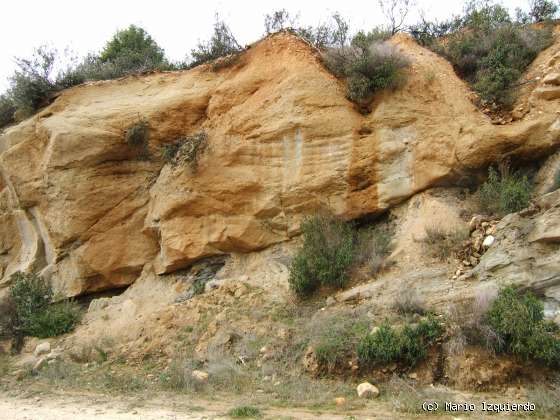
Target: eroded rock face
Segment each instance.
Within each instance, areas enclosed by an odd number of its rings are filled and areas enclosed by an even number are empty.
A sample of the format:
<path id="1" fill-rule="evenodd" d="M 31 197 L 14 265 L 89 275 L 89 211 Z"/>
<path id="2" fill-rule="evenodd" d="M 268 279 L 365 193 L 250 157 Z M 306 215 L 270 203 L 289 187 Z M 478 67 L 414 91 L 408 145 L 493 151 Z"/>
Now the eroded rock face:
<path id="1" fill-rule="evenodd" d="M 316 52 L 300 39 L 288 34 L 278 34 L 253 45 L 234 66 L 215 72 L 207 65 L 189 71 L 159 74 L 89 84 L 64 91 L 54 103 L 35 116 L 5 131 L 0 138 L 0 221 L 0 270 L 3 285 L 16 269 L 37 270 L 50 277 L 57 288 L 70 296 L 132 283 L 147 263 L 153 263 L 157 273 L 169 273 L 207 256 L 233 252 L 251 252 L 296 236 L 302 217 L 325 207 L 346 218 L 380 212 L 443 180 L 454 181 L 506 154 L 532 156 L 550 153 L 560 141 L 559 105 L 551 101 L 539 109 L 539 97 L 532 98 L 532 108 L 523 119 L 507 126 L 494 126 L 468 99 L 469 92 L 447 62 L 403 36 L 394 40 L 412 62 L 407 84 L 397 91 L 378 94 L 369 115 L 362 115 L 344 96 L 344 85 L 324 69 Z M 208 147 L 200 158 L 197 170 L 166 164 L 160 157 L 162 145 L 201 131 L 208 133 Z M 141 116 L 150 124 L 149 160 L 144 160 L 124 141 L 124 130 Z M 424 76 L 436 72 L 435 81 Z"/>

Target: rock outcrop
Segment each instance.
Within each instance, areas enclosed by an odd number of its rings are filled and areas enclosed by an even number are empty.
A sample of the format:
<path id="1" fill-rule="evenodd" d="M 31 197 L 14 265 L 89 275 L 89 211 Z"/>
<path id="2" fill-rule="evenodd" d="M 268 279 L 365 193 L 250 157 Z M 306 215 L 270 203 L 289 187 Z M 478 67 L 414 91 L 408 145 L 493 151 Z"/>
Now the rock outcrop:
<path id="1" fill-rule="evenodd" d="M 522 119 L 505 126 L 495 125 L 469 101 L 470 90 L 455 76 L 451 64 L 402 35 L 393 40 L 412 62 L 406 85 L 396 91 L 377 94 L 370 114 L 364 116 L 345 97 L 343 83 L 326 71 L 317 52 L 294 35 L 282 33 L 267 38 L 248 49 L 233 66 L 214 71 L 211 66 L 200 66 L 190 71 L 155 74 L 87 84 L 63 91 L 53 104 L 31 118 L 5 130 L 0 139 L 0 287 L 7 284 L 10 274 L 17 270 L 37 270 L 50 278 L 57 289 L 70 296 L 131 284 L 147 264 L 153 264 L 158 274 L 173 272 L 205 257 L 232 252 L 251 252 L 296 236 L 302 217 L 324 207 L 348 219 L 382 211 L 427 188 L 445 182 L 463 181 L 472 172 L 507 154 L 531 159 L 551 153 L 560 142 L 560 103 L 533 94 Z M 160 158 L 162 145 L 201 131 L 208 133 L 208 145 L 195 171 L 185 165 L 168 165 Z M 124 130 L 141 117 L 150 123 L 149 159 L 143 159 L 124 141 Z M 560 47 L 556 44 L 546 51 L 546 59 Z M 559 72 L 555 63 L 546 71 Z M 555 79 L 551 76 L 544 80 L 552 86 Z"/>

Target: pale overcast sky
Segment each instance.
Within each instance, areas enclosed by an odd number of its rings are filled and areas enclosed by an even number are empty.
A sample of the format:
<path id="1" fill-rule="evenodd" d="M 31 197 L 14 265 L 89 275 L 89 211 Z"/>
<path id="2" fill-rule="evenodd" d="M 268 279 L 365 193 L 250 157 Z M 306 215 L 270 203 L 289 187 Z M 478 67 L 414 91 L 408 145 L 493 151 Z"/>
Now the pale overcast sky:
<path id="1" fill-rule="evenodd" d="M 198 40 L 205 40 L 210 36 L 216 11 L 227 22 L 242 45 L 258 39 L 263 33 L 263 23 L 265 14 L 284 8 L 294 15 L 299 14 L 300 23 L 314 25 L 325 20 L 333 13 L 338 11 L 351 22 L 351 29 L 367 29 L 384 22 L 377 0 L 362 1 L 354 0 L 325 0 L 319 1 L 285 0 L 237 1 L 213 0 L 194 1 L 150 0 L 101 0 L 86 3 L 74 0 L 43 1 L 33 0 L 9 0 L 2 5 L 2 22 L 0 26 L 0 92 L 6 89 L 8 76 L 14 72 L 14 56 L 29 57 L 35 47 L 45 44 L 56 47 L 61 51 L 68 47 L 81 57 L 91 51 L 99 51 L 116 30 L 135 23 L 147 30 L 172 60 L 181 60 L 196 44 Z M 462 10 L 465 0 L 417 0 L 417 9 L 424 10 L 427 16 L 442 19 Z M 502 0 L 502 4 L 513 10 L 517 7 L 525 7 L 528 0 Z M 415 10 L 409 17 L 409 23 L 416 21 L 418 14 Z"/>

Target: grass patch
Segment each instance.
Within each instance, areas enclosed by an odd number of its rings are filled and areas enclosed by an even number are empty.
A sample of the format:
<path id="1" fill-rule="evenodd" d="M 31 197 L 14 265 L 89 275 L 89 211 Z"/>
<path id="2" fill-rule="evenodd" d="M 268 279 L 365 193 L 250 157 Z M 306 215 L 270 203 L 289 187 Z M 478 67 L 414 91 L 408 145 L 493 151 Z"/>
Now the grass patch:
<path id="1" fill-rule="evenodd" d="M 429 226 L 425 228 L 425 236 L 422 241 L 426 250 L 431 256 L 440 260 L 441 261 L 447 261 L 450 259 L 459 251 L 462 244 L 468 237 L 468 232 L 464 229 L 451 230 L 447 231 L 438 226 Z"/>
<path id="2" fill-rule="evenodd" d="M 208 137 L 206 133 L 202 131 L 193 135 L 182 137 L 170 144 L 162 146 L 161 157 L 168 163 L 174 166 L 183 164 L 189 166 L 193 172 L 197 171 L 199 159 L 203 152 L 206 150 Z"/>
<path id="3" fill-rule="evenodd" d="M 380 272 L 385 267 L 387 258 L 390 253 L 391 249 L 392 232 L 386 227 L 378 227 L 363 229 L 358 233 L 357 238 L 355 261 L 356 265 L 365 266 L 368 274 L 373 276 Z"/>
<path id="4" fill-rule="evenodd" d="M 401 315 L 415 315 L 413 314 L 423 315 L 427 313 L 426 305 L 421 297 L 418 293 L 416 289 L 412 287 L 408 287 L 404 284 L 400 289 L 393 306 L 396 311 Z"/>
<path id="5" fill-rule="evenodd" d="M 10 357 L 6 354 L 4 353 L 0 353 L 0 378 L 7 376 L 10 371 L 11 367 L 11 361 Z"/>
<path id="6" fill-rule="evenodd" d="M 228 412 L 228 415 L 233 418 L 258 418 L 262 417 L 262 413 L 260 409 L 256 407 L 252 406 L 245 405 L 243 406 L 235 407 Z"/>
<path id="7" fill-rule="evenodd" d="M 414 386 L 405 380 L 394 375 L 387 385 L 387 391 L 386 395 L 389 399 L 394 409 L 399 412 L 410 414 L 425 414 L 423 407 L 424 402 L 436 402 L 440 406 L 438 410 L 431 413 L 433 415 L 441 414 L 445 415 L 446 413 L 444 409 L 446 401 L 453 401 L 453 397 L 450 393 L 441 390 L 425 388 L 419 388 Z"/>
<path id="8" fill-rule="evenodd" d="M 537 386 L 528 390 L 528 401 L 529 401 L 535 404 L 535 411 L 531 413 L 531 415 L 546 418 L 560 418 L 560 385 L 557 383 L 550 386 Z"/>
<path id="9" fill-rule="evenodd" d="M 319 364 L 322 370 L 327 373 L 333 372 L 337 369 L 344 369 L 347 361 L 351 358 L 360 339 L 368 331 L 368 322 L 348 316 L 332 316 L 318 322 L 313 322 L 309 332 L 315 336 L 311 338 L 311 344 L 313 348 Z"/>

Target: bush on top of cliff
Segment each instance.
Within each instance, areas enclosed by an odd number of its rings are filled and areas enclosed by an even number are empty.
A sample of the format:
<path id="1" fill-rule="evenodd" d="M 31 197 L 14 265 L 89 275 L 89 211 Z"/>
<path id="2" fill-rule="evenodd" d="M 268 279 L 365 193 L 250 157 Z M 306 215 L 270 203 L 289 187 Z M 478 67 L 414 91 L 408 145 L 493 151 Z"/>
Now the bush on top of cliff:
<path id="1" fill-rule="evenodd" d="M 347 44 L 349 29 L 349 23 L 338 13 L 334 13 L 328 22 L 320 23 L 316 26 L 300 26 L 298 23 L 298 18 L 291 16 L 287 10 L 281 9 L 265 16 L 265 34 L 267 35 L 284 30 L 288 30 L 300 36 L 317 48 L 322 49 L 330 47 L 341 47 Z"/>
<path id="2" fill-rule="evenodd" d="M 486 317 L 486 323 L 502 338 L 497 343 L 495 350 L 499 352 L 505 352 L 520 356 L 524 359 L 528 359 L 543 363 L 549 366 L 560 366 L 560 329 L 554 322 L 544 320 L 544 304 L 530 292 L 522 293 L 511 287 L 507 287 L 499 292 L 498 296 L 491 305 Z"/>
<path id="3" fill-rule="evenodd" d="M 175 68 L 165 58 L 163 51 L 144 29 L 132 25 L 126 29 L 118 31 L 108 43 L 100 54 L 90 54 L 77 64 L 71 65 L 55 74 L 54 69 L 61 66 L 59 52 L 55 49 L 50 49 L 44 46 L 35 50 L 31 58 L 15 58 L 17 69 L 9 79 L 9 90 L 0 103 L 0 127 L 12 121 L 15 113 L 19 119 L 31 115 L 36 111 L 50 102 L 57 92 L 63 89 L 77 85 L 89 80 L 101 80 L 117 78 L 127 74 L 150 71 L 157 69 L 163 70 Z"/>
<path id="4" fill-rule="evenodd" d="M 100 54 L 99 58 L 102 63 L 114 62 L 125 57 L 130 70 L 142 69 L 146 62 L 156 65 L 165 63 L 166 59 L 163 50 L 144 29 L 131 24 L 127 29 L 117 31 L 113 37 L 106 45 Z"/>
<path id="5" fill-rule="evenodd" d="M 43 338 L 60 335 L 71 331 L 79 319 L 79 308 L 74 302 L 68 301 L 53 303 L 53 292 L 51 286 L 42 278 L 34 274 L 16 272 L 11 277 L 11 285 L 9 291 L 10 306 L 13 308 L 9 322 L 11 335 L 18 340 L 27 335 Z"/>
<path id="6" fill-rule="evenodd" d="M 360 102 L 370 100 L 373 94 L 381 90 L 397 88 L 405 81 L 409 62 L 394 46 L 384 41 L 387 35 L 384 31 L 373 31 L 368 33 L 360 32 L 352 39 L 351 45 L 327 49 L 324 55 L 324 62 L 328 69 L 339 77 L 345 78 L 347 82 L 347 96 L 351 101 Z"/>
<path id="7" fill-rule="evenodd" d="M 472 1 L 467 3 L 464 14 L 440 23 L 423 20 L 409 29 L 410 33 L 419 43 L 428 47 L 448 59 L 453 65 L 458 75 L 468 81 L 481 98 L 483 103 L 506 109 L 510 108 L 514 100 L 516 88 L 523 73 L 541 51 L 551 45 L 553 39 L 551 26 L 541 28 L 527 26 L 527 21 L 544 19 L 538 7 L 534 10 L 535 17 L 524 19 L 518 11 L 518 20 L 511 18 L 507 9 L 500 5 L 485 1 Z"/>
<path id="8" fill-rule="evenodd" d="M 194 66 L 213 61 L 219 58 L 237 54 L 243 50 L 236 39 L 231 30 L 224 21 L 219 20 L 218 15 L 214 24 L 213 34 L 209 40 L 205 42 L 199 42 L 198 46 L 190 52 L 193 59 L 191 66 Z"/>
<path id="9" fill-rule="evenodd" d="M 409 65 L 408 61 L 394 46 L 385 42 L 390 38 L 392 31 L 376 28 L 369 32 L 360 31 L 350 38 L 348 22 L 338 13 L 333 14 L 330 21 L 314 26 L 299 26 L 296 18 L 291 17 L 287 10 L 283 9 L 266 16 L 265 21 L 265 33 L 269 34 L 282 30 L 289 30 L 305 39 L 311 44 L 322 51 L 324 63 L 329 70 L 338 77 L 343 78 L 347 81 L 347 97 L 351 100 L 357 102 L 368 102 L 375 92 L 385 89 L 394 89 L 401 85 L 406 77 L 406 69 Z M 393 31 L 399 30 L 393 26 Z"/>

